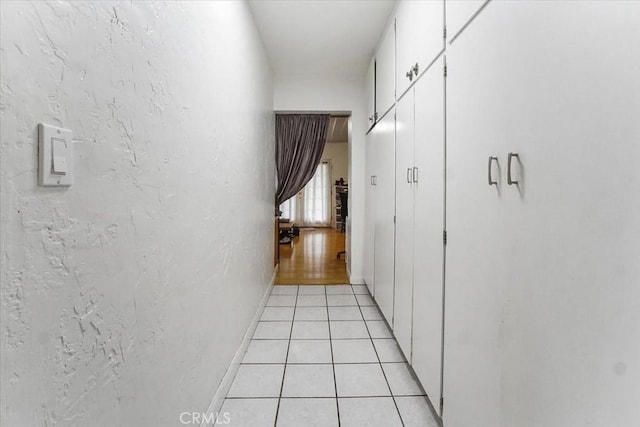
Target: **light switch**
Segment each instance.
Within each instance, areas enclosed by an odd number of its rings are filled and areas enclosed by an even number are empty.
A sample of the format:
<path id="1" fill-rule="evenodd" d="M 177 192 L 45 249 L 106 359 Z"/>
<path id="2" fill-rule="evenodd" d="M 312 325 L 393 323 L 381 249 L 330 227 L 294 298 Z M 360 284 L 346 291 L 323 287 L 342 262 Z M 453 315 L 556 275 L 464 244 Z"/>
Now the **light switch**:
<path id="1" fill-rule="evenodd" d="M 40 123 L 38 127 L 39 149 L 39 186 L 70 186 L 73 182 L 73 161 L 72 139 L 73 135 L 71 130 L 66 129 Z"/>
<path id="2" fill-rule="evenodd" d="M 52 169 L 50 173 L 60 175 L 64 175 L 68 172 L 67 165 L 67 149 L 66 145 L 65 140 L 56 138 L 52 138 Z"/>

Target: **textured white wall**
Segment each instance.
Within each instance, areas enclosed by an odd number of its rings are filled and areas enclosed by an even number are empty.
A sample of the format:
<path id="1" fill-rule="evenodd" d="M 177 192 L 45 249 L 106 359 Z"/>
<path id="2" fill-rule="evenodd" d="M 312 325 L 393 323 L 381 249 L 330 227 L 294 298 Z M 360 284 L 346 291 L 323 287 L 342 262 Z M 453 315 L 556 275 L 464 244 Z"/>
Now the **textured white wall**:
<path id="1" fill-rule="evenodd" d="M 365 133 L 367 125 L 366 106 L 364 94 L 364 76 L 356 75 L 346 75 L 342 76 L 298 74 L 291 75 L 277 74 L 274 77 L 274 110 L 279 111 L 302 111 L 351 112 L 351 123 L 349 147 L 348 151 L 350 168 L 348 180 L 350 186 L 349 193 L 349 214 L 351 225 L 350 249 L 351 253 L 348 259 L 351 283 L 363 283 L 364 207 L 365 177 Z"/>
<path id="2" fill-rule="evenodd" d="M 2 426 L 68 425 L 91 426 L 178 425 L 181 411 L 205 411 L 272 277 L 274 156 L 271 68 L 245 2 L 1 2 L 1 216 Z M 67 189 L 37 187 L 37 122 L 64 126 L 74 131 L 75 184 Z"/>

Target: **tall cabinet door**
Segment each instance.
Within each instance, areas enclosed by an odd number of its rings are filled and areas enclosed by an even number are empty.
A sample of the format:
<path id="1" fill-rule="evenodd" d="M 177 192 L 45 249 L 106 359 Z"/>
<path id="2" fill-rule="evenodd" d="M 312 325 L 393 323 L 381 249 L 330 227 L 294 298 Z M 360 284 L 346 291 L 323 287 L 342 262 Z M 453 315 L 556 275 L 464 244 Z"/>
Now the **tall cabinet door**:
<path id="1" fill-rule="evenodd" d="M 640 2 L 581 2 L 579 7 L 570 2 L 496 2 L 489 5 L 472 28 L 500 20 L 510 36 L 494 40 L 485 50 L 485 60 L 500 64 L 492 75 L 476 76 L 475 85 L 500 83 L 503 124 L 500 129 L 508 143 L 508 151 L 519 155 L 512 159 L 512 178 L 519 183 L 507 186 L 504 196 L 509 215 L 504 225 L 508 233 L 506 305 L 502 349 L 502 425 L 640 426 L 640 202 Z M 544 28 L 537 24 L 546 19 Z"/>
<path id="2" fill-rule="evenodd" d="M 412 303 L 413 297 L 413 252 L 414 230 L 414 106 L 413 87 L 396 105 L 396 195 L 395 276 L 394 319 L 393 327 L 394 334 L 407 359 L 411 358 Z"/>
<path id="3" fill-rule="evenodd" d="M 367 179 L 365 183 L 366 192 L 365 199 L 365 224 L 364 261 L 364 280 L 371 294 L 375 297 L 374 280 L 375 228 L 375 204 L 376 188 L 375 184 L 376 178 L 375 174 L 376 150 L 376 145 L 374 140 L 376 132 L 375 128 L 365 136 L 366 165 L 365 167 Z"/>
<path id="4" fill-rule="evenodd" d="M 505 235 L 503 199 L 506 190 L 505 177 L 500 175 L 496 161 L 492 162 L 492 178 L 498 184 L 489 185 L 488 175 L 489 157 L 498 157 L 499 166 L 505 168 L 505 153 L 509 150 L 503 130 L 502 89 L 499 80 L 493 78 L 497 64 L 484 54 L 503 34 L 495 30 L 505 24 L 500 19 L 483 13 L 482 19 L 476 21 L 471 32 L 458 39 L 447 51 L 446 103 L 447 161 L 446 196 L 447 218 L 445 321 L 443 392 L 444 402 L 443 421 L 447 427 L 500 427 L 501 387 L 501 330 L 504 301 L 504 277 L 506 273 L 503 245 Z"/>
<path id="5" fill-rule="evenodd" d="M 445 59 L 441 58 L 422 78 L 415 86 L 415 161 L 414 184 L 415 198 L 414 207 L 415 217 L 413 261 L 413 349 L 411 359 L 414 370 L 420 379 L 434 407 L 438 409 L 441 393 L 442 353 L 444 241 L 443 236 L 445 216 L 444 204 L 445 196 L 445 140 L 444 125 L 445 103 L 443 67 Z"/>
<path id="6" fill-rule="evenodd" d="M 391 325 L 393 321 L 394 275 L 394 226 L 395 204 L 395 124 L 394 111 L 390 111 L 375 127 L 374 143 L 376 144 L 376 185 L 375 210 L 376 214 L 375 223 L 375 248 L 374 265 L 375 287 L 375 298 L 384 316 Z"/>

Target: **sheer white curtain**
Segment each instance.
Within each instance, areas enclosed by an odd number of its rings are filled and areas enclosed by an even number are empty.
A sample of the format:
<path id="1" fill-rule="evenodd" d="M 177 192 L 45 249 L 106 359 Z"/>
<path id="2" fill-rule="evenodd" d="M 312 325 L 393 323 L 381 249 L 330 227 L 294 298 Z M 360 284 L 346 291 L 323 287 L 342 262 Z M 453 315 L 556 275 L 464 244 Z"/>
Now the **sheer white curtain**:
<path id="1" fill-rule="evenodd" d="M 313 177 L 300 193 L 283 203 L 280 207 L 282 212 L 282 217 L 291 219 L 296 225 L 303 226 L 331 226 L 331 164 L 328 162 L 322 162 L 318 167 Z"/>

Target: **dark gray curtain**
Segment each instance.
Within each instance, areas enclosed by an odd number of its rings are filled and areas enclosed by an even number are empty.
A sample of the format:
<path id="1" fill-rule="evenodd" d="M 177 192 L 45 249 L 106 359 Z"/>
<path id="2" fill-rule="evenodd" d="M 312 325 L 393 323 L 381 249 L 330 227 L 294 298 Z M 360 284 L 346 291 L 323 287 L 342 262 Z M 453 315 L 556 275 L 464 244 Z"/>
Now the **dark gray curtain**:
<path id="1" fill-rule="evenodd" d="M 330 114 L 276 114 L 276 164 L 278 185 L 276 192 L 276 210 L 285 201 L 297 194 L 312 178 L 320 162 L 326 140 Z"/>

